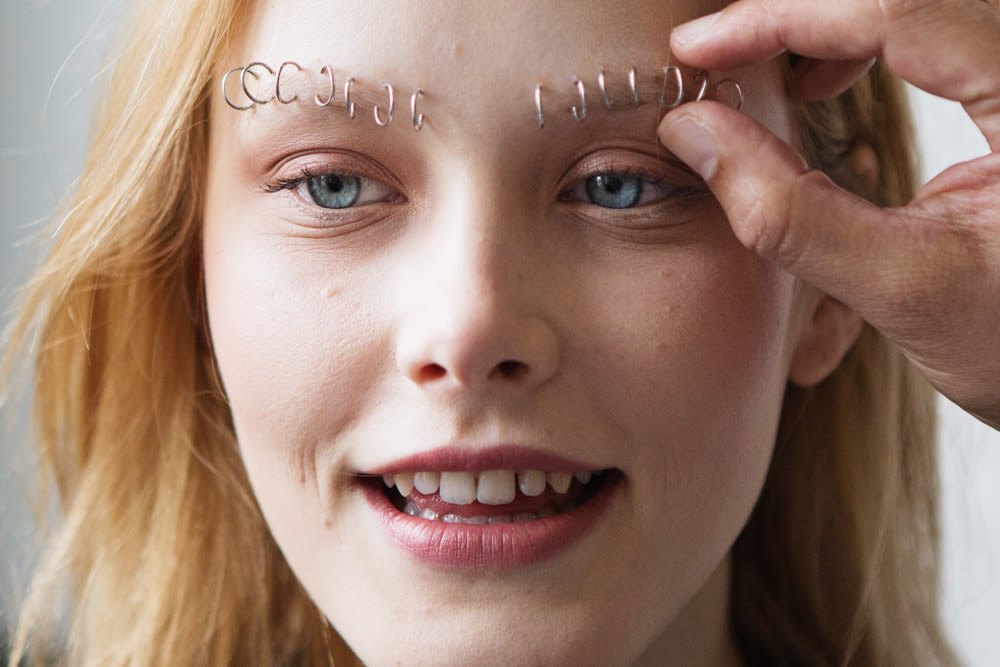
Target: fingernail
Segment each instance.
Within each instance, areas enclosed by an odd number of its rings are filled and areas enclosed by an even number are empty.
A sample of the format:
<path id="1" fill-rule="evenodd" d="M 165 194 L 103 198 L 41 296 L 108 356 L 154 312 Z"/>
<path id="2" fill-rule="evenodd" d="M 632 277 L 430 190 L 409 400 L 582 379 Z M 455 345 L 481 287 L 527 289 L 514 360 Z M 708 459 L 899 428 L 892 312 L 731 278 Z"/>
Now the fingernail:
<path id="1" fill-rule="evenodd" d="M 672 32 L 671 38 L 675 43 L 686 45 L 698 41 L 714 24 L 723 12 L 719 11 L 693 20 L 675 28 Z"/>
<path id="2" fill-rule="evenodd" d="M 683 116 L 661 128 L 660 137 L 664 146 L 699 174 L 704 180 L 709 180 L 714 173 L 717 162 L 717 144 L 710 132 L 700 123 L 689 116 Z"/>

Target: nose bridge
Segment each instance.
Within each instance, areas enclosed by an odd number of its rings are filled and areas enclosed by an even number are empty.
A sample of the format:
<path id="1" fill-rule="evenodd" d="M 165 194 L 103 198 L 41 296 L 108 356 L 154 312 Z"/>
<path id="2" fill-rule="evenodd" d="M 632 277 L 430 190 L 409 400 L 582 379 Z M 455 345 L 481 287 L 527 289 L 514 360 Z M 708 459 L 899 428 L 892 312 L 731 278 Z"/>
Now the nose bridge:
<path id="1" fill-rule="evenodd" d="M 558 339 L 537 288 L 543 269 L 537 247 L 532 245 L 530 213 L 513 197 L 506 201 L 500 179 L 489 175 L 487 167 L 465 169 L 427 211 L 415 239 L 422 260 L 410 292 L 414 296 L 400 327 L 397 355 L 400 369 L 413 381 L 422 386 L 476 386 L 492 384 L 527 387 L 552 375 L 558 362 Z"/>

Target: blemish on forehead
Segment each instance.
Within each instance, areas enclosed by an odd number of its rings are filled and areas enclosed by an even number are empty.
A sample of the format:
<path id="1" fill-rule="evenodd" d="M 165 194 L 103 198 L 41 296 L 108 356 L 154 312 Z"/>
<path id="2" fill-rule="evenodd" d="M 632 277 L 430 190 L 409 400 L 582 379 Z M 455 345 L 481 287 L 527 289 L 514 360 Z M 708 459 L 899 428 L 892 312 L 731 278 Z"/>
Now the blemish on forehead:
<path id="1" fill-rule="evenodd" d="M 453 55 L 456 57 L 461 57 L 464 52 L 464 45 L 460 43 L 455 43 L 453 50 Z"/>

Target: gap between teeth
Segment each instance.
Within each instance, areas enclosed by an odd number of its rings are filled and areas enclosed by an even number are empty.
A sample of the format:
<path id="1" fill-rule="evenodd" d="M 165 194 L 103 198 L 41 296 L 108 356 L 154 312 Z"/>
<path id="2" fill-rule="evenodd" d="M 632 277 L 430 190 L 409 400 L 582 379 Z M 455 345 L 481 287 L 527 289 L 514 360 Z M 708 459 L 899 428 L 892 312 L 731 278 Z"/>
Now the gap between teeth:
<path id="1" fill-rule="evenodd" d="M 502 505 L 514 500 L 518 488 L 525 496 L 537 496 L 544 492 L 547 485 L 560 494 L 567 493 L 574 477 L 582 484 L 587 484 L 592 478 L 592 472 L 549 472 L 530 470 L 517 472 L 506 470 L 489 470 L 476 473 L 468 471 L 400 473 L 383 475 L 384 484 L 390 488 L 395 487 L 404 498 L 415 489 L 422 494 L 429 495 L 438 492 L 445 502 L 461 505 L 471 504 L 474 500 L 489 505 Z"/>

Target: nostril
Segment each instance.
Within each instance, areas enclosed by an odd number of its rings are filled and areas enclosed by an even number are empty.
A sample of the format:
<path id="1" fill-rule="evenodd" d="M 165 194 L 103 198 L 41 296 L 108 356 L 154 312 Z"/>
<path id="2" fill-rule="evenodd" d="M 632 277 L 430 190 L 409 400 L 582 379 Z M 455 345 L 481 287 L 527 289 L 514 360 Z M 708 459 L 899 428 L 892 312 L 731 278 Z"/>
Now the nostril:
<path id="1" fill-rule="evenodd" d="M 499 363 L 496 367 L 494 372 L 504 379 L 517 380 L 527 373 L 528 369 L 527 365 L 521 362 L 513 360 L 506 360 Z"/>
<path id="2" fill-rule="evenodd" d="M 443 366 L 435 363 L 429 363 L 420 368 L 419 375 L 419 382 L 429 382 L 437 380 L 446 375 L 447 371 Z"/>

